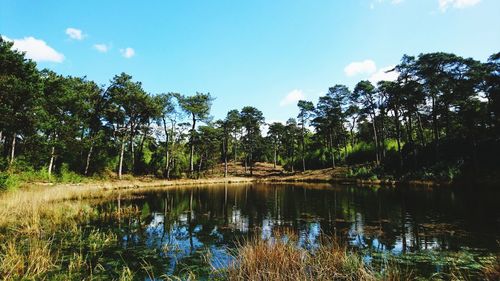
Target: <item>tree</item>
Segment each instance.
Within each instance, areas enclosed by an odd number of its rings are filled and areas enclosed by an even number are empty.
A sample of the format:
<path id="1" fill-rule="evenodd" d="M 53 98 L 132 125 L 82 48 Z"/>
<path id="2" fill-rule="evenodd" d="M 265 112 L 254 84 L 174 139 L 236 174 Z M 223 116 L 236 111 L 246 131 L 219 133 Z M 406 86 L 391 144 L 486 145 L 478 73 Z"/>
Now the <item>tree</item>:
<path id="1" fill-rule="evenodd" d="M 121 143 L 119 158 L 118 176 L 121 180 L 122 174 L 123 162 L 124 158 L 125 144 L 128 139 L 130 150 L 132 160 L 131 167 L 133 172 L 135 168 L 135 146 L 134 139 L 137 133 L 138 128 L 145 123 L 148 123 L 153 112 L 151 100 L 150 96 L 143 90 L 140 82 L 132 82 L 132 76 L 123 73 L 115 76 L 111 81 L 111 85 L 109 90 L 110 94 L 110 107 L 108 111 L 108 120 L 113 126 L 115 136 Z"/>
<path id="2" fill-rule="evenodd" d="M 305 127 L 314 113 L 314 105 L 312 102 L 303 100 L 299 100 L 297 105 L 299 108 L 299 113 L 297 117 L 300 121 L 301 131 L 301 147 L 302 165 L 304 173 L 306 171 L 305 158 L 306 149 L 305 146 L 305 137 L 306 131 Z"/>
<path id="3" fill-rule="evenodd" d="M 237 159 L 238 137 L 239 132 L 240 133 L 242 125 L 241 124 L 240 114 L 238 110 L 234 109 L 229 111 L 226 116 L 227 129 L 231 132 L 232 136 L 232 145 L 234 156 L 234 160 L 236 163 Z"/>
<path id="4" fill-rule="evenodd" d="M 227 119 L 224 120 L 218 120 L 216 123 L 220 132 L 221 137 L 220 135 L 222 145 L 221 150 L 222 158 L 224 165 L 224 177 L 227 177 L 228 171 L 228 160 L 229 140 L 230 132 L 229 123 Z"/>
<path id="5" fill-rule="evenodd" d="M 6 139 L 10 138 L 10 151 L 5 155 L 11 165 L 14 161 L 16 153 L 16 142 L 19 135 L 24 135 L 24 139 L 30 134 L 34 134 L 36 123 L 35 109 L 39 106 L 39 99 L 42 87 L 36 65 L 33 61 L 25 58 L 25 54 L 12 49 L 13 43 L 5 41 L 0 35 L 0 140 L 4 134 Z"/>
<path id="6" fill-rule="evenodd" d="M 198 163 L 198 175 L 200 175 L 203 167 L 207 170 L 214 167 L 217 162 L 218 164 L 220 159 L 219 154 L 220 148 L 223 144 L 222 139 L 223 139 L 222 132 L 221 128 L 214 127 L 212 123 L 204 126 L 199 126 L 198 131 L 195 136 L 196 148 L 198 151 L 199 156 Z"/>
<path id="7" fill-rule="evenodd" d="M 197 93 L 193 96 L 189 96 L 177 95 L 177 96 L 181 109 L 191 116 L 192 124 L 191 122 L 190 143 L 190 155 L 189 159 L 190 165 L 190 173 L 193 177 L 194 166 L 193 161 L 195 145 L 194 142 L 196 123 L 198 121 L 207 121 L 209 117 L 210 110 L 213 99 L 209 93 L 205 94 L 201 93 Z"/>
<path id="8" fill-rule="evenodd" d="M 394 118 L 393 117 L 396 130 L 396 137 L 398 154 L 399 162 L 399 168 L 401 168 L 403 164 L 402 162 L 401 149 L 401 136 L 400 121 L 401 99 L 401 95 L 402 91 L 398 83 L 394 82 L 386 81 L 380 81 L 378 84 L 378 89 L 380 94 L 385 97 L 386 107 L 393 112 Z"/>
<path id="9" fill-rule="evenodd" d="M 335 149 L 343 142 L 345 150 L 347 151 L 347 139 L 344 126 L 346 115 L 343 108 L 346 104 L 348 98 L 351 94 L 348 88 L 343 85 L 337 85 L 331 87 L 326 95 L 320 97 L 315 112 L 315 117 L 312 122 L 312 123 L 316 130 L 316 133 L 320 136 L 324 143 L 330 155 L 331 161 L 331 167 L 335 168 L 336 165 L 335 160 Z"/>
<path id="10" fill-rule="evenodd" d="M 291 172 L 294 172 L 295 164 L 296 148 L 298 144 L 298 140 L 300 135 L 300 130 L 297 124 L 297 120 L 293 118 L 289 118 L 286 123 L 285 127 L 285 131 L 283 145 L 287 159 L 285 166 L 291 170 Z"/>
<path id="11" fill-rule="evenodd" d="M 260 128 L 264 123 L 265 120 L 262 112 L 256 108 L 251 106 L 247 106 L 242 108 L 240 115 L 241 124 L 245 131 L 245 135 L 243 139 L 246 154 L 245 161 L 245 167 L 247 167 L 247 162 L 250 167 L 250 175 L 253 175 L 254 153 L 257 146 L 257 143 L 261 137 L 261 132 Z"/>
<path id="12" fill-rule="evenodd" d="M 273 148 L 273 167 L 276 168 L 277 160 L 279 156 L 278 157 L 278 152 L 282 146 L 284 141 L 286 130 L 285 126 L 282 123 L 278 122 L 273 122 L 273 123 L 269 125 L 268 133 L 268 137 L 271 141 Z"/>
<path id="13" fill-rule="evenodd" d="M 175 117 L 176 111 L 174 101 L 175 94 L 169 93 L 163 93 L 154 97 L 155 103 L 159 108 L 159 117 L 163 130 L 165 138 L 165 177 L 170 178 L 171 159 L 170 158 L 170 144 L 172 140 L 173 131 L 175 124 L 172 124 L 170 132 L 167 127 L 167 119 L 172 121 Z"/>
<path id="14" fill-rule="evenodd" d="M 42 72 L 42 78 L 44 86 L 43 105 L 43 111 L 39 111 L 40 115 L 40 126 L 45 135 L 47 144 L 50 148 L 50 159 L 48 165 L 48 175 L 50 179 L 57 156 L 64 151 L 72 146 L 78 136 L 82 135 L 82 128 L 84 124 L 84 108 L 83 103 L 87 98 L 81 95 L 85 93 L 80 86 L 85 82 L 81 78 L 63 77 L 51 71 L 46 70 Z"/>
<path id="15" fill-rule="evenodd" d="M 373 132 L 373 136 L 375 147 L 376 164 L 380 164 L 380 158 L 379 151 L 380 151 L 377 131 L 376 118 L 376 111 L 378 107 L 375 87 L 368 81 L 360 81 L 355 87 L 353 94 L 354 98 L 358 103 L 362 105 L 364 113 L 370 116 Z"/>
<path id="16" fill-rule="evenodd" d="M 500 52 L 499 52 L 490 56 L 486 64 L 485 87 L 485 92 L 488 104 L 488 110 L 491 114 L 491 120 L 492 125 L 495 129 L 495 133 L 498 137 L 500 134 Z"/>

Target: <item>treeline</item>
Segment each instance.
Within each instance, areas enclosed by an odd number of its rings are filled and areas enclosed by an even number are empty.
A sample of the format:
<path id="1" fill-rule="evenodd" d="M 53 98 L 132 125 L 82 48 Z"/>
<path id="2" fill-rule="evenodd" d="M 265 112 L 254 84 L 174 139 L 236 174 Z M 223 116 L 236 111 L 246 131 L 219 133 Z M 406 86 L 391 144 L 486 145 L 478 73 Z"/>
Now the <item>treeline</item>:
<path id="1" fill-rule="evenodd" d="M 393 71 L 400 73 L 396 82 L 382 81 L 375 85 L 367 81 L 360 81 L 352 91 L 343 85 L 335 85 L 315 103 L 308 101 L 298 101 L 298 117 L 289 119 L 286 124 L 278 123 L 266 124 L 262 112 L 251 106 L 229 111 L 223 120 L 213 120 L 209 110 L 214 99 L 209 93 L 199 93 L 189 96 L 177 93 L 148 94 L 130 75 L 123 73 L 112 78 L 108 85 L 99 85 L 85 78 L 65 77 L 48 70 L 37 70 L 36 64 L 12 48 L 12 43 L 0 39 L 0 171 L 19 172 L 28 171 L 43 171 L 48 179 L 65 171 L 87 176 L 113 174 L 153 175 L 168 178 L 203 175 L 222 164 L 226 175 L 228 161 L 240 162 L 251 175 L 255 161 L 264 161 L 282 165 L 289 171 L 350 165 L 371 163 L 369 173 L 389 177 L 424 177 L 429 174 L 445 171 L 448 177 L 465 170 L 476 171 L 498 167 L 500 128 L 500 53 L 492 55 L 486 63 L 445 53 L 422 54 L 417 57 L 405 56 Z M 267 134 L 263 137 L 262 128 L 267 128 Z"/>

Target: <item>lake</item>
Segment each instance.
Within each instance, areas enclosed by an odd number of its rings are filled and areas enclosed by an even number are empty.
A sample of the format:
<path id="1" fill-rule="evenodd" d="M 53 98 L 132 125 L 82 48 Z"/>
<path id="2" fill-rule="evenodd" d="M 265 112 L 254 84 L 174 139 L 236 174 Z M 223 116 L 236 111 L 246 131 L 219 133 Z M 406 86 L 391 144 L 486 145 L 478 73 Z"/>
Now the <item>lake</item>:
<path id="1" fill-rule="evenodd" d="M 204 279 L 210 277 L 209 261 L 215 267 L 225 267 L 233 257 L 228 253 L 247 238 L 269 239 L 278 231 L 282 233 L 293 231 L 298 235 L 298 246 L 313 250 L 321 241 L 321 235 L 335 237 L 347 243 L 355 251 L 359 251 L 367 262 L 375 268 L 388 260 L 393 260 L 423 276 L 429 276 L 436 272 L 445 271 L 451 266 L 474 271 L 483 259 L 499 254 L 500 228 L 500 192 L 491 190 L 472 191 L 463 189 L 437 188 L 379 188 L 314 184 L 275 185 L 254 183 L 245 185 L 227 185 L 157 189 L 98 204 L 97 209 L 101 215 L 89 223 L 87 229 L 107 229 L 117 234 L 119 243 L 109 248 L 103 262 L 111 265 L 114 259 L 123 259 L 133 268 L 148 267 L 157 274 L 180 274 L 191 270 Z M 121 216 L 105 215 L 115 212 L 119 207 Z"/>

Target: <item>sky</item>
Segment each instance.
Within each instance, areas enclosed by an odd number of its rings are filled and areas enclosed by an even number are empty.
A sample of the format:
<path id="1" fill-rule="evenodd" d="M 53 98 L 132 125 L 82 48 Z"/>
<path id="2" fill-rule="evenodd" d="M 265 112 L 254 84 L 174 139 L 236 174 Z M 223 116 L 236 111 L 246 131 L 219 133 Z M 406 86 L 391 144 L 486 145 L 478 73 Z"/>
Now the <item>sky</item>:
<path id="1" fill-rule="evenodd" d="M 47 68 L 64 75 L 84 76 L 101 84 L 107 84 L 114 75 L 124 72 L 143 83 L 143 88 L 150 93 L 175 92 L 190 95 L 198 92 L 209 93 L 216 98 L 213 103 L 212 116 L 223 119 L 228 111 L 250 105 L 262 110 L 267 122 L 284 121 L 297 115 L 297 100 L 304 99 L 315 102 L 334 84 L 344 84 L 352 88 L 358 81 L 368 79 L 373 82 L 394 79 L 395 74 L 385 72 L 400 61 L 403 54 L 416 55 L 423 53 L 441 51 L 485 61 L 492 54 L 500 51 L 500 0 L 257 0 L 125 1 L 112 1 L 0 0 L 0 34 L 38 63 L 40 69 Z"/>

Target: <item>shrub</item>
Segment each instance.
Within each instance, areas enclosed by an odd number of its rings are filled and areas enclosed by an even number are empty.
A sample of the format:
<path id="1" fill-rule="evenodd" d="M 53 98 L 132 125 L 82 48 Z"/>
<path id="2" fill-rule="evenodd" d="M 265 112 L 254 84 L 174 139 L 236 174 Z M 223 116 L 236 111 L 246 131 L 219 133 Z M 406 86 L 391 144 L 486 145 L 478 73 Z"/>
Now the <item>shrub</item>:
<path id="1" fill-rule="evenodd" d="M 65 163 L 61 166 L 60 177 L 59 175 L 58 181 L 64 183 L 79 183 L 83 181 L 83 177 L 77 173 L 74 172 L 69 170 L 69 165 Z"/>
<path id="2" fill-rule="evenodd" d="M 0 190 L 4 190 L 9 191 L 14 190 L 18 188 L 20 184 L 20 181 L 17 175 L 11 173 L 5 172 L 1 172 L 0 175 Z"/>
<path id="3" fill-rule="evenodd" d="M 369 166 L 357 166 L 349 169 L 349 171 L 347 175 L 349 177 L 363 179 L 369 179 L 374 180 L 378 179 L 377 173 L 376 172 L 374 168 Z"/>

